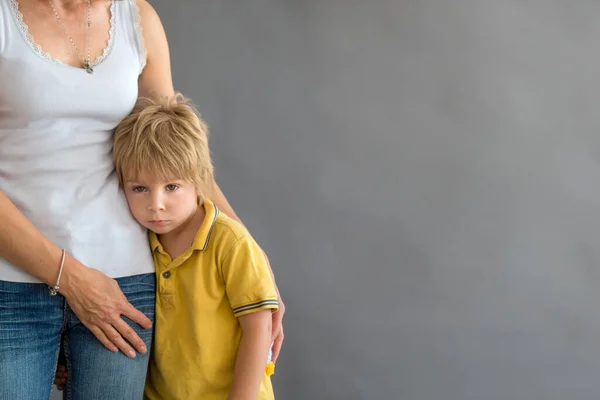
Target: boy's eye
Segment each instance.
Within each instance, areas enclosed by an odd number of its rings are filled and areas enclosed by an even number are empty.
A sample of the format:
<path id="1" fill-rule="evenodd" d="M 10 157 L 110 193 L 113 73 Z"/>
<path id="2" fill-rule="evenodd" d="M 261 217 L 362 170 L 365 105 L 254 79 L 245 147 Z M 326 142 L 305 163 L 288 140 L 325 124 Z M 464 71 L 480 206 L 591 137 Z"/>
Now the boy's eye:
<path id="1" fill-rule="evenodd" d="M 174 191 L 178 189 L 178 186 L 174 184 L 168 184 L 166 187 L 167 190 L 170 191 Z"/>
<path id="2" fill-rule="evenodd" d="M 143 186 L 134 186 L 132 189 L 133 191 L 139 193 L 147 191 L 145 190 L 147 189 Z"/>

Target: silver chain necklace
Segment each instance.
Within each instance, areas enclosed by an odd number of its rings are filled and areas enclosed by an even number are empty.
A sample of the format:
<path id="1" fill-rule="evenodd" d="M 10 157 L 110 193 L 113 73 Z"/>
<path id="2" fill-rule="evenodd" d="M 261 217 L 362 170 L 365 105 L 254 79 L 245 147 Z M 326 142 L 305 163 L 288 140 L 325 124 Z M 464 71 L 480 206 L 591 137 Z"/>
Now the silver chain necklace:
<path id="1" fill-rule="evenodd" d="M 89 45 L 91 22 L 91 0 L 87 0 L 87 32 L 86 36 L 87 58 L 83 58 L 79 49 L 61 20 L 52 0 L 48 0 L 50 5 L 59 24 L 66 34 L 70 42 L 76 51 L 78 56 L 82 59 L 84 68 L 90 75 L 94 72 L 93 68 L 91 64 L 91 50 Z"/>

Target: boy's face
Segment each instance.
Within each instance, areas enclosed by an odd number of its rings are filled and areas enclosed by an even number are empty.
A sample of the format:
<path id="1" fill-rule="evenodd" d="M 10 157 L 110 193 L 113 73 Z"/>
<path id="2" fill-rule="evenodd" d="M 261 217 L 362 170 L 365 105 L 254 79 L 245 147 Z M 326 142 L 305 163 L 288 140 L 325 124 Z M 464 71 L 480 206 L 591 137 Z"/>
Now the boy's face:
<path id="1" fill-rule="evenodd" d="M 166 234 L 180 227 L 194 216 L 198 206 L 198 195 L 195 185 L 180 179 L 173 179 L 167 180 L 158 178 L 152 174 L 144 173 L 134 178 L 124 180 L 124 191 L 131 211 L 135 219 L 143 226 L 158 234 Z"/>

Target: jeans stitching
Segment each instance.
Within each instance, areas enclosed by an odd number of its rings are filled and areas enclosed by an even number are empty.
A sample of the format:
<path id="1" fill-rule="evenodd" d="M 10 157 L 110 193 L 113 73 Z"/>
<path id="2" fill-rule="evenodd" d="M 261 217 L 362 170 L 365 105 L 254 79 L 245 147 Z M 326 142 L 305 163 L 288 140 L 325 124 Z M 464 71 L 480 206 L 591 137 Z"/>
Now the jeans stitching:
<path id="1" fill-rule="evenodd" d="M 68 342 L 68 335 L 65 334 L 63 338 L 63 348 L 65 357 L 67 374 L 67 381 L 65 386 L 63 389 L 66 395 L 66 399 L 69 400 L 72 398 L 72 379 L 68 379 L 72 377 L 72 368 Z M 69 314 L 69 308 L 68 304 L 65 299 L 64 312 L 63 331 L 67 330 L 67 322 Z"/>
<path id="2" fill-rule="evenodd" d="M 68 379 L 72 377 L 71 364 L 71 360 L 69 350 L 68 341 L 68 337 L 66 334 L 63 340 L 63 347 L 65 356 L 67 375 L 67 380 L 66 387 L 64 388 L 66 395 L 67 400 L 70 400 L 72 397 L 72 379 Z"/>
<path id="3" fill-rule="evenodd" d="M 58 337 L 58 344 L 56 353 L 54 366 L 55 376 L 56 378 L 56 371 L 58 363 L 58 360 L 62 344 L 62 335 L 65 329 L 66 323 L 66 311 L 65 313 L 66 305 L 66 301 L 63 296 L 62 301 L 64 302 L 63 311 L 63 322 Z M 49 400 L 52 400 L 52 389 L 49 396 Z M 52 383 L 51 385 L 51 390 L 52 388 Z"/>

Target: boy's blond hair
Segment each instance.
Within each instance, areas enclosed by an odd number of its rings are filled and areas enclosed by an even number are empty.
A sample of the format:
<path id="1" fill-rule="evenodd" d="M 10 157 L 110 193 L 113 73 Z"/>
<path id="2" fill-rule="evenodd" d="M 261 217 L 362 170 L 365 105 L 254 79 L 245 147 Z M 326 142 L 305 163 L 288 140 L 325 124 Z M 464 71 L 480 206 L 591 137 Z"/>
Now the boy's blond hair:
<path id="1" fill-rule="evenodd" d="M 116 128 L 113 154 L 117 175 L 121 186 L 126 178 L 135 178 L 143 171 L 152 173 L 163 179 L 181 179 L 195 184 L 200 197 L 208 196 L 213 180 L 213 167 L 208 144 L 208 129 L 194 105 L 180 93 L 173 97 L 158 99 L 143 98 L 139 100 L 131 113 Z"/>

